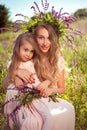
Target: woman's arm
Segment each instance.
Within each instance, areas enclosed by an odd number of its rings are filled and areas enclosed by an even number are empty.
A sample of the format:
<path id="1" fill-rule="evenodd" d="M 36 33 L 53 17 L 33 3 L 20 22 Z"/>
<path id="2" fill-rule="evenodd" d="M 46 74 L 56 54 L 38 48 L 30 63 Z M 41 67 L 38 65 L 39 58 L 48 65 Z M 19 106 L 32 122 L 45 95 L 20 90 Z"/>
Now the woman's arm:
<path id="1" fill-rule="evenodd" d="M 50 80 L 46 80 L 42 82 L 35 88 L 38 90 L 42 91 L 47 88 L 48 88 L 51 83 L 51 81 Z"/>
<path id="2" fill-rule="evenodd" d="M 52 86 L 54 90 L 54 93 L 62 94 L 65 93 L 65 80 L 64 75 L 65 73 L 63 69 L 59 74 L 57 84 Z"/>
<path id="3" fill-rule="evenodd" d="M 59 75 L 58 81 L 56 82 L 54 83 L 56 84 L 50 84 L 50 81 L 48 80 L 42 82 L 38 85 L 37 89 L 40 90 L 40 96 L 47 98 L 49 96 L 54 93 L 56 93 L 61 94 L 65 92 L 65 83 L 64 74 L 64 70 L 62 70 Z"/>
<path id="4" fill-rule="evenodd" d="M 18 77 L 23 80 L 23 81 L 25 84 L 30 83 L 34 83 L 35 81 L 35 80 L 31 72 L 26 69 L 18 69 L 16 75 Z"/>
<path id="5" fill-rule="evenodd" d="M 12 82 L 8 73 L 7 76 L 6 75 L 2 82 L 3 89 L 4 88 L 8 87 L 9 84 L 14 82 L 16 86 L 17 85 L 20 85 L 18 84 L 22 85 L 19 83 L 20 78 L 24 83 L 25 84 L 30 83 L 34 83 L 35 81 L 34 77 L 33 77 L 32 73 L 25 69 L 18 69 L 15 73 L 14 79 Z M 16 77 L 19 78 L 19 80 L 15 80 Z M 31 75 L 32 75 L 32 76 L 31 77 Z"/>

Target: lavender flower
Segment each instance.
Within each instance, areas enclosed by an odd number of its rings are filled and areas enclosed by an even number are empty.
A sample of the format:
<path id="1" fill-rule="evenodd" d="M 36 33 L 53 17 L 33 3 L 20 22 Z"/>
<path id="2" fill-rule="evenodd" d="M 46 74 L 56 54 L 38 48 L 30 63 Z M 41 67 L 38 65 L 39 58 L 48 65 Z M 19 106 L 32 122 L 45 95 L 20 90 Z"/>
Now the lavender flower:
<path id="1" fill-rule="evenodd" d="M 56 11 L 54 10 L 54 6 L 52 6 L 52 11 L 51 9 L 52 13 L 52 16 L 55 17 Z"/>
<path id="2" fill-rule="evenodd" d="M 41 0 L 42 6 L 44 11 L 44 13 L 47 9 L 48 11 L 49 3 L 47 3 L 47 0 L 45 0 L 45 3 L 43 3 L 43 0 Z"/>
<path id="3" fill-rule="evenodd" d="M 35 1 L 34 3 L 40 15 L 40 11 L 41 12 L 37 3 Z"/>
<path id="4" fill-rule="evenodd" d="M 34 6 L 31 6 L 31 8 L 32 10 L 33 8 L 35 15 L 37 11 L 36 10 Z"/>
<path id="5" fill-rule="evenodd" d="M 1 31 L 8 30 L 9 32 L 9 29 L 5 27 L 1 27 L 0 30 Z"/>
<path id="6" fill-rule="evenodd" d="M 17 20 L 16 19 L 15 24 L 18 23 L 24 23 L 26 21 L 21 20 Z"/>
<path id="7" fill-rule="evenodd" d="M 32 95 L 37 94 L 41 93 L 39 92 L 41 91 L 34 89 L 36 88 L 31 88 L 27 86 L 22 86 L 24 87 L 19 90 L 24 93 L 28 93 Z"/>
<path id="8" fill-rule="evenodd" d="M 24 18 L 25 19 L 28 17 L 20 13 L 15 15 L 16 16 L 20 16 Z"/>

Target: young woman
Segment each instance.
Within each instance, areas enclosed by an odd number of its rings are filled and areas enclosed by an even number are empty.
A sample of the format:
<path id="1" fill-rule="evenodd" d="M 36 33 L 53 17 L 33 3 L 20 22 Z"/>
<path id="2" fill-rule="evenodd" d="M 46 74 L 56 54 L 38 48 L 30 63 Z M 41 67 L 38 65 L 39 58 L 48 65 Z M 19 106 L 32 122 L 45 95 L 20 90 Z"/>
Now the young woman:
<path id="1" fill-rule="evenodd" d="M 44 124 L 42 130 L 74 130 L 75 122 L 75 117 L 74 108 L 70 103 L 65 100 L 59 98 L 58 101 L 60 102 L 52 102 L 54 101 L 49 102 L 48 97 L 50 95 L 53 93 L 56 93 L 61 94 L 65 92 L 65 63 L 58 44 L 58 38 L 54 30 L 51 25 L 46 24 L 38 26 L 37 26 L 34 33 L 37 46 L 41 53 L 37 61 L 36 59 L 35 66 L 38 77 L 42 83 L 43 84 L 38 85 L 37 89 L 40 90 L 40 93 L 42 97 L 46 97 L 44 98 L 43 98 L 39 101 L 34 101 L 33 103 L 35 107 L 41 115 L 44 121 Z M 52 81 L 52 83 L 49 87 L 49 85 L 44 85 L 43 81 L 45 80 L 48 79 Z"/>
<path id="2" fill-rule="evenodd" d="M 50 101 L 49 103 L 49 96 L 54 93 L 56 93 L 61 94 L 65 92 L 65 62 L 61 53 L 58 43 L 57 36 L 54 30 L 51 25 L 45 24 L 44 25 L 40 25 L 36 27 L 34 33 L 35 43 L 39 51 L 39 52 L 36 58 L 34 58 L 34 64 L 37 75 L 41 83 L 35 88 L 40 91 L 40 94 L 41 98 L 39 99 L 33 100 L 32 104 L 29 108 L 27 107 L 22 107 L 22 109 L 20 109 L 18 113 L 22 113 L 18 115 L 20 122 L 22 121 L 22 116 L 24 115 L 26 115 L 24 119 L 24 123 L 21 123 L 21 126 L 22 130 L 26 130 L 26 128 L 30 130 L 38 130 L 38 128 L 34 129 L 30 128 L 29 124 L 27 123 L 31 122 L 35 127 L 35 121 L 33 124 L 33 115 L 32 113 L 31 118 L 29 115 L 27 116 L 25 113 L 27 112 L 25 111 L 32 111 L 36 110 L 37 111 L 36 116 L 37 118 L 37 113 L 39 114 L 42 119 L 42 126 L 41 130 L 74 130 L 75 124 L 75 113 L 73 105 L 72 105 L 68 102 L 67 101 L 60 98 L 58 98 L 58 102 Z M 32 78 L 26 78 L 31 74 L 26 71 L 27 70 L 18 69 L 18 72 L 17 70 L 16 75 L 26 83 L 29 82 L 33 82 Z M 50 82 L 50 83 L 48 82 L 49 80 Z"/>

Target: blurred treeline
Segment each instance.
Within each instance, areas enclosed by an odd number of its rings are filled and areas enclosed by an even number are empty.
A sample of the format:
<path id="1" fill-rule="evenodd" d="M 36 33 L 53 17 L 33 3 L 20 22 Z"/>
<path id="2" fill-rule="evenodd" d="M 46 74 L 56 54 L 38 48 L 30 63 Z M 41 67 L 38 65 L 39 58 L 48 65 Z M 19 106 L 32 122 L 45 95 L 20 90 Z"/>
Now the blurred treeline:
<path id="1" fill-rule="evenodd" d="M 12 24 L 13 23 L 10 19 L 10 14 L 11 16 L 10 11 L 5 5 L 1 5 L 0 3 L 0 28 L 9 27 L 11 23 Z M 71 15 L 75 16 L 77 19 L 83 19 L 87 18 L 87 8 L 85 9 L 86 8 L 82 9 L 79 9 Z"/>

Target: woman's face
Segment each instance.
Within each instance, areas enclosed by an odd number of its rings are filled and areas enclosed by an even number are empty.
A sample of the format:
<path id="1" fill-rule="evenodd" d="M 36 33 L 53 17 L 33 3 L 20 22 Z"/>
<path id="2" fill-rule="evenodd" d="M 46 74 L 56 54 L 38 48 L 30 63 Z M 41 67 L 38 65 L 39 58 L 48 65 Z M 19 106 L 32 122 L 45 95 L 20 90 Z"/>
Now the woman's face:
<path id="1" fill-rule="evenodd" d="M 39 28 L 37 32 L 36 40 L 40 50 L 44 53 L 47 53 L 49 51 L 51 44 L 50 40 L 49 39 L 49 35 L 48 31 L 44 28 Z"/>

